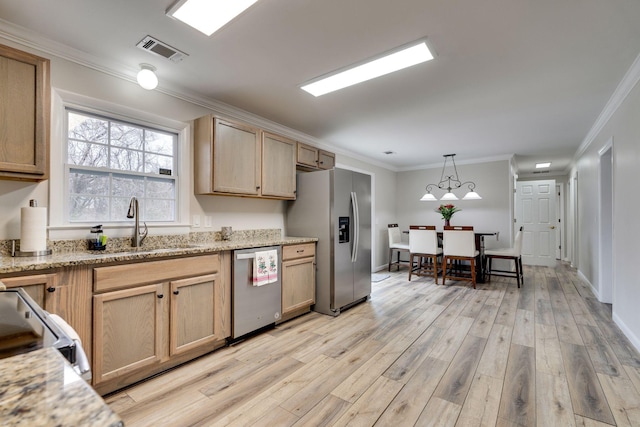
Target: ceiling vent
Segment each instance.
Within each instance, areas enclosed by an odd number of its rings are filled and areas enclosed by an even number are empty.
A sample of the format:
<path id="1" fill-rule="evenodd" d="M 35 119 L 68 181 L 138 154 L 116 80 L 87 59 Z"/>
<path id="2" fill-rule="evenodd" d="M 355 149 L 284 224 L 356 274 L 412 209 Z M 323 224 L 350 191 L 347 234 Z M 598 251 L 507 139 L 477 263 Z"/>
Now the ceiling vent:
<path id="1" fill-rule="evenodd" d="M 154 54 L 170 60 L 175 63 L 181 62 L 187 54 L 176 49 L 150 36 L 147 36 L 141 40 L 136 46 L 144 50 Z"/>
<path id="2" fill-rule="evenodd" d="M 548 174 L 549 172 L 549 170 L 544 170 L 546 171 L 533 171 L 533 174 Z"/>

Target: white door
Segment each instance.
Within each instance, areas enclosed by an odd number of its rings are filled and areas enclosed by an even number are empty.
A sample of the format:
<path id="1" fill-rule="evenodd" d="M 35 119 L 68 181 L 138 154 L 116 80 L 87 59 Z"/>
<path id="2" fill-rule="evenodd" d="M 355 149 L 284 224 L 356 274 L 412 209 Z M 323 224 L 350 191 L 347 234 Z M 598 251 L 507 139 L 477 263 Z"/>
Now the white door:
<path id="1" fill-rule="evenodd" d="M 558 220 L 556 230 L 556 259 L 558 260 L 562 259 L 562 255 L 563 231 L 564 229 L 563 224 L 564 220 L 563 209 L 563 204 L 564 197 L 563 192 L 563 188 L 561 184 L 556 184 L 556 219 L 562 219 L 562 221 Z"/>
<path id="2" fill-rule="evenodd" d="M 556 228 L 557 224 L 556 207 L 555 180 L 542 180 L 538 181 L 518 181 L 516 191 L 516 230 L 523 226 L 523 239 L 522 256 L 524 264 L 554 267 L 556 263 Z"/>

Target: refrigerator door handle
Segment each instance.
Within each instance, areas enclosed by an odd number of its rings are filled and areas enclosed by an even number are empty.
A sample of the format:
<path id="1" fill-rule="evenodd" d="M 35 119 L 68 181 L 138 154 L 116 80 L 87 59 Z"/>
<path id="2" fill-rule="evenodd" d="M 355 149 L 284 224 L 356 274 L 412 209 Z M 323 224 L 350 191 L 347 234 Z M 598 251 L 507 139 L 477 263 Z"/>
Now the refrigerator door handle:
<path id="1" fill-rule="evenodd" d="M 351 198 L 353 209 L 353 229 L 354 227 L 353 238 L 352 255 L 351 259 L 352 263 L 356 262 L 358 257 L 359 235 L 359 216 L 357 196 L 355 192 L 351 192 Z"/>

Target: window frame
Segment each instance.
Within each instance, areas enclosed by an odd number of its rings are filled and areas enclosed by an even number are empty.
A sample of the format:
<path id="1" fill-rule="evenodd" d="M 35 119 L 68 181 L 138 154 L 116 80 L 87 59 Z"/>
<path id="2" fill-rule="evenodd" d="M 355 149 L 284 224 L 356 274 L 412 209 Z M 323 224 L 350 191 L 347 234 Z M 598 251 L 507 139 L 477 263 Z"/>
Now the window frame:
<path id="1" fill-rule="evenodd" d="M 189 171 L 191 159 L 191 124 L 144 111 L 66 91 L 55 87 L 52 91 L 51 133 L 50 158 L 52 163 L 61 165 L 67 162 L 67 138 L 66 109 L 72 109 L 98 115 L 105 115 L 116 120 L 135 123 L 152 128 L 178 134 L 176 156 L 176 215 L 175 222 L 153 222 L 148 225 L 153 234 L 183 234 L 191 231 L 191 226 L 189 222 L 192 181 Z M 50 180 L 33 190 L 33 196 L 49 193 L 49 240 L 81 239 L 86 237 L 89 229 L 88 223 L 68 222 L 67 218 L 68 206 L 68 181 L 63 167 L 51 167 Z M 128 237 L 131 233 L 131 222 L 103 222 L 103 227 L 110 237 Z M 62 197 L 52 197 L 57 194 Z"/>
<path id="2" fill-rule="evenodd" d="M 179 135 L 177 131 L 143 123 L 131 118 L 123 119 L 107 113 L 96 113 L 87 109 L 66 106 L 64 110 L 65 143 L 63 148 L 64 156 L 64 178 L 65 198 L 64 223 L 69 224 L 86 225 L 105 221 L 100 219 L 90 220 L 71 220 L 69 211 L 71 202 L 69 175 L 75 171 L 92 173 L 108 177 L 110 189 L 114 177 L 121 176 L 136 178 L 141 178 L 146 182 L 146 178 L 173 181 L 174 189 L 174 205 L 173 220 L 162 220 L 156 221 L 146 218 L 142 215 L 140 219 L 151 224 L 172 224 L 178 222 L 179 169 L 178 171 L 179 158 L 178 147 Z M 156 131 L 174 135 L 171 175 L 162 176 L 158 173 L 142 172 L 110 168 L 111 152 L 113 148 L 121 148 L 111 144 L 110 137 L 104 144 L 92 141 L 85 142 L 106 147 L 107 153 L 107 167 L 77 165 L 69 162 L 68 152 L 69 148 L 68 123 L 69 113 L 87 116 L 109 122 L 109 137 L 111 133 L 111 122 L 127 126 L 138 127 L 144 130 Z M 105 222 L 112 224 L 128 223 L 129 221 L 124 219 L 118 220 L 111 219 Z M 154 154 L 145 150 L 132 149 L 130 150 L 142 153 L 143 160 L 147 153 Z M 111 203 L 115 197 L 111 192 L 106 198 Z M 143 163 L 143 169 L 147 166 Z"/>

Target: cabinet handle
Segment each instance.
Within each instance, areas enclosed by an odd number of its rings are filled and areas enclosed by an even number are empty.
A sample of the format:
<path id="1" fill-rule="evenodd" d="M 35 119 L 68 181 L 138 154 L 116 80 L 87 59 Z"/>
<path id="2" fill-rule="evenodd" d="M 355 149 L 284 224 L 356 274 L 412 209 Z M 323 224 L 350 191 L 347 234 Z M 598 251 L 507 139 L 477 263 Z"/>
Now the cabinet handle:
<path id="1" fill-rule="evenodd" d="M 163 294 L 159 294 L 158 293 L 157 298 L 161 299 L 165 296 Z"/>
<path id="2" fill-rule="evenodd" d="M 54 292 L 55 292 L 56 288 L 54 287 L 51 287 L 47 288 L 47 291 L 51 293 Z"/>
<path id="3" fill-rule="evenodd" d="M 320 161 L 319 164 L 324 164 L 324 161 Z"/>
<path id="4" fill-rule="evenodd" d="M 297 253 L 304 253 L 304 249 L 299 249 L 301 250 L 297 250 Z"/>
<path id="5" fill-rule="evenodd" d="M 173 293 L 174 295 L 178 295 L 179 294 L 179 290 L 174 290 Z"/>
<path id="6" fill-rule="evenodd" d="M 260 186 L 256 186 L 256 190 L 259 190 L 260 188 Z"/>

